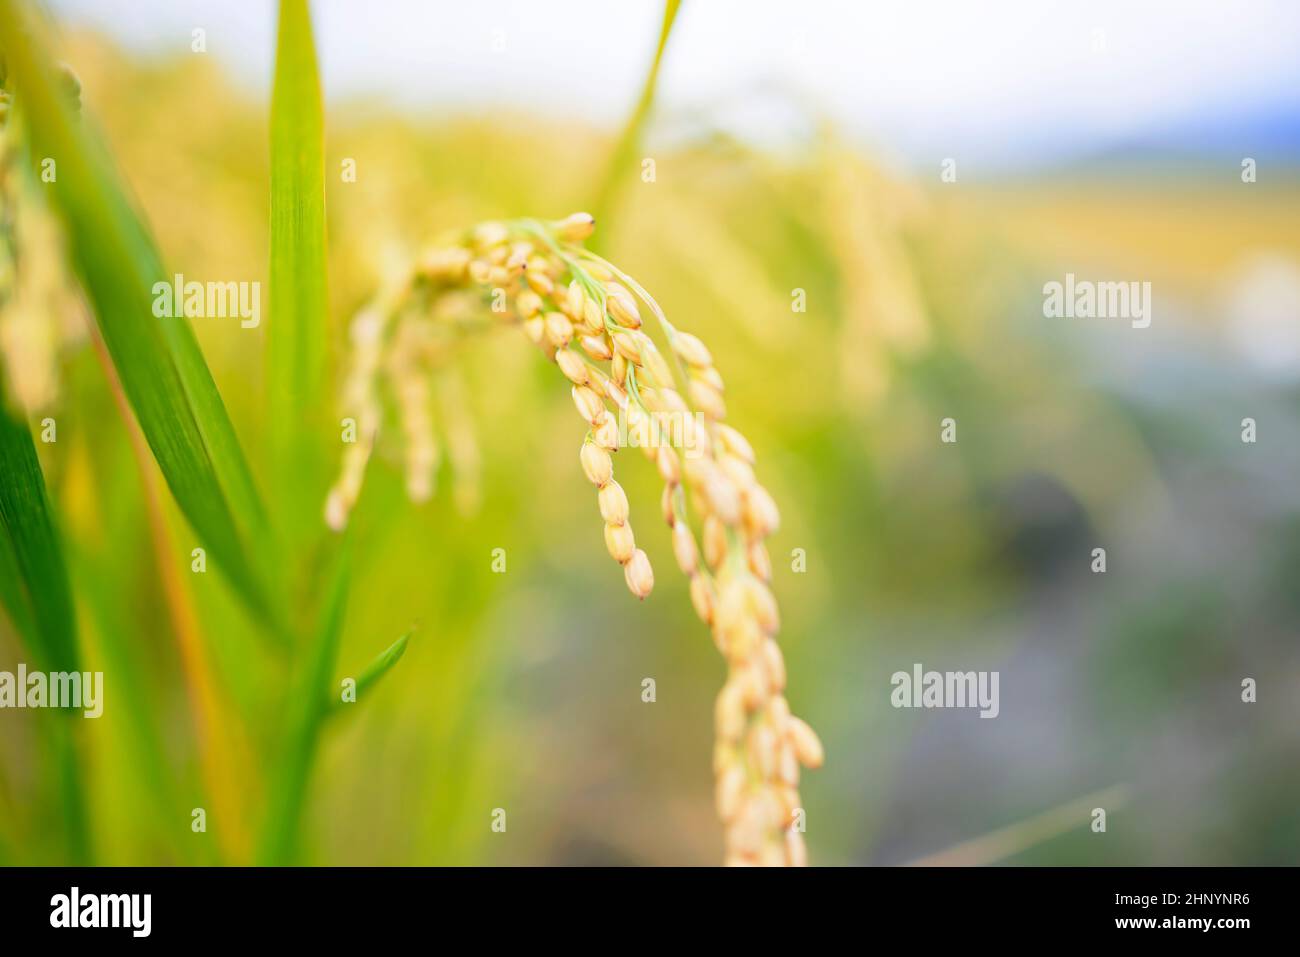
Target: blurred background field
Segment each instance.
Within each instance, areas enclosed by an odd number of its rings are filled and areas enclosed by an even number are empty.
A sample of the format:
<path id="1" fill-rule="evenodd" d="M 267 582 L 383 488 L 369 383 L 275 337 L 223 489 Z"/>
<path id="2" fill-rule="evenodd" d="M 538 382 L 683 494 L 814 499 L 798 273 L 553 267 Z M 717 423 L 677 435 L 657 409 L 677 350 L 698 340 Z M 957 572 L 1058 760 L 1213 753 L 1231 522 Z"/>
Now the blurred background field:
<path id="1" fill-rule="evenodd" d="M 940 180 L 940 166 L 883 155 L 812 102 L 792 98 L 804 120 L 776 145 L 737 132 L 725 110 L 658 110 L 641 153 L 657 160 L 654 184 L 631 174 L 598 230 L 605 254 L 650 289 L 676 324 L 708 342 L 727 381 L 730 418 L 749 435 L 784 521 L 771 546 L 793 705 L 823 735 L 828 764 L 804 778 L 810 852 L 816 864 L 905 863 L 1006 828 L 982 860 L 1042 864 L 1281 864 L 1300 860 L 1300 163 L 1284 135 L 1262 153 L 1229 137 L 1172 154 L 1132 147 L 1019 169 Z M 639 606 L 604 553 L 567 397 L 523 337 L 504 332 L 466 343 L 443 387 L 462 397 L 472 423 L 428 506 L 406 502 L 397 446 L 381 439 L 354 522 L 356 572 L 340 663 L 354 669 L 414 625 L 406 656 L 363 706 L 331 727 L 311 783 L 303 859 L 318 864 L 713 864 L 721 858 L 710 771 L 712 706 L 724 666 L 694 615 L 657 514 L 658 478 L 642 460 L 620 467 L 658 583 Z M 68 544 L 83 643 L 108 677 L 106 715 L 86 728 L 93 837 L 102 863 L 202 863 L 233 858 L 263 808 L 265 772 L 254 759 L 282 713 L 286 673 L 256 641 L 220 573 L 188 574 L 191 533 L 169 504 L 177 566 L 192 597 L 241 772 L 229 784 L 240 821 L 211 820 L 220 842 L 190 833 L 188 812 L 201 800 L 196 748 L 129 439 L 89 347 L 68 352 L 56 400 L 59 442 L 39 449 Z M 374 96 L 330 98 L 326 134 L 332 355 L 342 367 L 346 324 L 390 263 L 442 232 L 493 216 L 559 216 L 591 205 L 616 127 L 525 100 L 457 110 L 403 108 Z M 266 108 L 214 58 L 133 53 L 96 31 L 68 29 L 62 54 L 80 75 L 88 120 L 100 124 L 172 270 L 194 279 L 267 279 Z M 0 863 L 57 861 L 62 840 L 31 712 L 0 714 Z M 260 399 L 262 333 L 220 319 L 193 323 L 256 471 L 267 430 Z M 889 676 L 917 661 L 929 669 L 1001 671 L 1001 716 L 892 709 Z M 1042 285 L 1065 275 L 1153 283 L 1152 324 L 1043 318 Z M 1103 791 L 1112 809 L 1104 836 L 1089 832 L 1089 797 Z M 1 622 L 0 670 L 23 659 L 9 622 Z M 693 49 L 689 3 L 665 69 Z M 1036 829 L 1038 815 L 1083 800 L 1083 811 Z M 1283 110 L 1260 129 L 1293 132 L 1296 113 Z M 1241 182 L 1241 157 L 1258 159 L 1258 182 Z M 958 442 L 939 442 L 942 418 L 957 420 Z M 1244 677 L 1259 681 L 1258 703 L 1241 703 Z M 508 573 L 491 573 L 492 549 L 507 549 Z M 508 809 L 508 833 L 489 830 L 495 807 Z M 1089 571 L 1096 546 L 1109 553 L 1104 576 Z M 656 678 L 658 702 L 641 702 L 642 678 Z M 1258 421 L 1257 443 L 1240 441 L 1244 417 Z M 340 182 L 343 159 L 356 159 L 357 182 Z M 791 571 L 791 550 L 806 551 L 807 572 Z M 806 290 L 807 312 L 791 311 L 793 289 Z M 640 63 L 654 37 L 625 53 Z"/>

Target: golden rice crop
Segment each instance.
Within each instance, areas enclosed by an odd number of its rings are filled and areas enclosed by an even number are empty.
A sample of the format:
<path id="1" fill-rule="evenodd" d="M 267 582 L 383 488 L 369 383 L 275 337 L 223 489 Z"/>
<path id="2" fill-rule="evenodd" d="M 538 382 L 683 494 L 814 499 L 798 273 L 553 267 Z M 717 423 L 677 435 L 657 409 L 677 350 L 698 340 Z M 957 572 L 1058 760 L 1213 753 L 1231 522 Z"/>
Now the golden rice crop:
<path id="1" fill-rule="evenodd" d="M 728 663 L 728 676 L 715 704 L 716 807 L 724 826 L 727 864 L 806 864 L 799 793 L 800 767 L 819 767 L 823 748 L 810 726 L 792 714 L 785 698 L 786 666 L 775 636 L 779 628 L 778 607 L 770 587 L 771 565 L 764 541 L 779 526 L 779 508 L 755 475 L 755 452 L 742 434 L 726 423 L 725 384 L 702 340 L 673 326 L 653 298 L 632 277 L 581 245 L 594 231 L 593 217 L 578 212 L 560 221 L 523 220 L 485 223 L 425 252 L 403 278 L 361 310 L 351 325 L 352 363 L 342 396 L 343 412 L 355 422 L 356 440 L 344 453 L 342 468 L 324 506 L 328 525 L 342 529 L 359 494 L 381 417 L 381 380 L 396 398 L 404 436 L 408 493 L 417 500 L 430 494 L 437 455 L 427 410 L 430 372 L 442 360 L 447 341 L 435 328 L 465 320 L 466 311 L 487 311 L 499 323 L 518 326 L 567 379 L 575 408 L 588 427 L 578 454 L 583 472 L 594 487 L 608 552 L 622 568 L 628 590 L 643 600 L 655 586 L 651 561 L 635 542 L 629 500 L 614 475 L 613 456 L 622 447 L 639 448 L 654 463 L 664 483 L 661 511 L 670 528 L 675 560 L 688 579 L 692 604 Z M 647 332 L 642 312 L 652 318 L 668 347 L 667 358 Z"/>

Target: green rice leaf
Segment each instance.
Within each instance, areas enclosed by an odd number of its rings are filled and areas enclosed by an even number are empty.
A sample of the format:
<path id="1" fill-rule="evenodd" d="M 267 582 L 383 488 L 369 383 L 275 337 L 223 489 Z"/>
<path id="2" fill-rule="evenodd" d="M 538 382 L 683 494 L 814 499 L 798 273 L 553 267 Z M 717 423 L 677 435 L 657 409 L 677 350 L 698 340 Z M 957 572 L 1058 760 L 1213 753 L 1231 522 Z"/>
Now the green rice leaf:
<path id="1" fill-rule="evenodd" d="M 325 486 L 303 488 L 304 480 L 323 478 L 328 472 L 316 458 L 326 402 L 322 402 L 328 332 L 322 99 L 307 0 L 281 0 L 275 73 L 271 107 L 270 306 L 267 322 L 267 378 L 272 444 L 276 457 L 277 499 L 289 515 L 293 532 L 318 531 Z"/>
<path id="2" fill-rule="evenodd" d="M 0 401 L 0 596 L 20 634 L 27 642 L 39 670 L 50 672 L 79 671 L 75 619 L 67 572 L 33 439 L 25 423 L 12 415 Z M 91 863 L 91 849 L 75 735 L 68 720 L 62 715 L 45 726 L 71 863 Z M 0 395 L 4 392 L 4 382 L 0 380 Z"/>
<path id="3" fill-rule="evenodd" d="M 41 669 L 51 671 L 78 671 L 74 613 L 66 568 L 55 531 L 42 473 L 28 426 L 0 407 L 0 596 L 20 633 L 28 641 Z"/>
<path id="4" fill-rule="evenodd" d="M 186 319 L 154 316 L 154 284 L 171 282 L 155 244 L 128 197 L 101 140 L 91 132 L 86 118 L 78 115 L 56 81 L 29 6 L 12 0 L 0 0 L 0 39 L 32 154 L 56 159 L 58 177 L 47 193 L 65 227 L 71 260 L 91 303 L 101 332 L 135 414 L 177 502 L 206 547 L 252 609 L 267 620 L 277 620 L 275 594 L 268 584 L 274 563 L 268 519 L 224 405 Z"/>
<path id="5" fill-rule="evenodd" d="M 364 701 L 365 692 L 381 679 L 404 655 L 412 631 L 403 635 L 368 664 L 356 680 L 356 705 Z M 352 706 L 342 701 L 341 696 L 336 695 L 331 698 L 329 715 L 332 717 L 344 713 Z"/>

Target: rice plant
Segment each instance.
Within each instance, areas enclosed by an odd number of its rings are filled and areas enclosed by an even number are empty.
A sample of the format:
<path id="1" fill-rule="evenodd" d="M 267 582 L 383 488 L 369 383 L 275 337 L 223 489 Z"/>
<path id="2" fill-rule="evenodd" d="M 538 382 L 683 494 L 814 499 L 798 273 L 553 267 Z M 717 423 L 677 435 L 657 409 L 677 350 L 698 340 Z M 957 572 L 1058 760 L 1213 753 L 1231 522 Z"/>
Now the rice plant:
<path id="1" fill-rule="evenodd" d="M 1287 863 L 1296 859 L 1294 725 L 1276 676 L 1292 673 L 1299 501 L 1294 484 L 1298 169 L 1272 81 L 1296 73 L 1275 42 L 1297 26 L 1286 4 L 1162 31 L 1159 18 L 1117 17 L 1131 48 L 1186 51 L 1227 28 L 1226 54 L 1260 67 L 1214 74 L 1111 55 L 1109 88 L 1075 65 L 1100 52 L 1072 18 L 1046 9 L 1031 23 L 1050 43 L 970 17 L 954 43 L 931 43 L 946 10 L 869 15 L 851 5 L 759 5 L 739 18 L 706 4 L 259 4 L 265 44 L 230 55 L 247 5 L 0 1 L 0 864 L 371 864 L 870 863 Z M 1044 281 L 1108 278 L 1153 283 L 1151 329 L 1047 315 Z M 1068 100 L 1096 119 L 1139 74 L 1149 95 L 1130 105 L 1141 135 L 1025 103 Z M 956 682 L 931 703 L 923 662 Z M 1177 91 L 1219 90 L 1191 116 Z M 992 74 L 976 62 L 991 42 L 1001 51 Z M 871 83 L 896 54 L 894 83 Z"/>
<path id="2" fill-rule="evenodd" d="M 702 340 L 671 325 L 660 306 L 635 279 L 581 245 L 596 229 L 592 216 L 578 212 L 559 221 L 523 220 L 480 224 L 454 242 L 424 251 L 408 276 L 365 307 L 352 323 L 353 366 L 345 387 L 342 414 L 359 429 L 325 505 L 326 522 L 341 530 L 359 495 L 367 462 L 381 421 L 380 394 L 396 395 L 404 433 L 408 491 L 418 499 L 430 489 L 435 440 L 426 414 L 427 386 L 449 329 L 490 315 L 494 323 L 518 327 L 568 381 L 575 408 L 588 427 L 580 448 L 581 469 L 595 487 L 608 553 L 622 568 L 628 590 L 642 600 L 655 585 L 651 563 L 633 535 L 628 497 L 613 475 L 613 455 L 623 448 L 640 448 L 664 480 L 661 514 L 671 530 L 675 561 L 689 581 L 693 607 L 729 664 L 728 678 L 716 701 L 716 809 L 726 828 L 729 863 L 804 864 L 807 854 L 797 825 L 799 768 L 821 766 L 822 745 L 808 724 L 792 714 L 784 696 L 786 669 L 775 635 L 780 625 L 777 604 L 770 588 L 772 565 L 764 541 L 780 524 L 773 496 L 755 479 L 755 452 L 743 434 L 725 423 L 724 382 Z M 643 307 L 667 345 L 670 363 L 645 329 Z"/>
<path id="3" fill-rule="evenodd" d="M 22 181 L 34 157 L 58 157 L 63 185 L 49 193 L 49 206 L 68 245 L 67 262 L 94 316 L 93 346 L 132 441 L 147 500 L 157 560 L 165 565 L 173 545 L 143 449 L 147 446 L 180 511 L 241 599 L 259 638 L 287 675 L 281 726 L 259 737 L 267 775 L 260 809 L 231 792 L 231 779 L 248 745 L 225 720 L 230 704 L 206 675 L 202 630 L 186 588 L 169 573 L 163 577 L 201 747 L 202 788 L 223 819 L 222 859 L 277 864 L 299 860 L 299 835 L 322 733 L 339 710 L 333 691 L 351 578 L 350 539 L 327 534 L 312 501 L 324 502 L 325 525 L 342 532 L 356 503 L 382 418 L 382 392 L 395 395 L 404 432 L 407 492 L 417 501 L 430 497 L 439 452 L 428 415 L 431 370 L 446 331 L 486 324 L 516 326 L 558 367 L 588 428 L 578 459 L 595 489 L 607 548 L 634 597 L 647 598 L 655 584 L 650 558 L 635 542 L 627 494 L 613 476 L 613 456 L 622 447 L 640 447 L 664 480 L 662 512 L 697 615 L 728 662 L 728 678 L 716 702 L 716 809 L 725 825 L 727 863 L 803 864 L 807 857 L 797 820 L 799 767 L 821 765 L 822 745 L 784 699 L 785 664 L 775 639 L 779 623 L 764 540 L 779 525 L 776 503 L 754 476 L 754 449 L 725 421 L 724 383 L 704 342 L 671 324 L 658 304 L 633 278 L 583 245 L 595 230 L 592 216 L 485 223 L 429 250 L 354 318 L 342 410 L 360 434 L 345 451 L 341 474 L 326 495 L 327 283 L 322 104 L 306 0 L 282 0 L 271 106 L 270 297 L 264 396 L 270 427 L 264 492 L 188 323 L 159 314 L 156 293 L 173 279 L 89 117 L 82 117 L 76 80 L 50 62 L 42 23 L 18 0 L 0 0 L 0 25 L 9 69 L 0 103 L 0 178 L 5 246 L 0 329 L 4 332 L 6 415 L 0 450 L 6 465 L 0 496 L 4 604 L 38 660 L 53 670 L 76 671 L 75 625 L 67 579 L 37 457 L 21 417 L 49 399 L 49 384 L 36 379 L 67 341 L 47 335 L 18 338 L 28 284 L 56 294 L 70 287 L 65 277 L 38 276 L 21 243 L 37 243 L 45 207 Z M 657 71 L 679 4 L 670 1 L 644 92 L 616 147 L 597 203 L 609 209 L 652 102 Z M 61 725 L 55 736 L 73 860 L 93 859 L 80 799 L 77 746 Z M 359 673 L 350 694 L 363 695 L 403 656 L 409 636 L 402 636 Z M 666 347 L 663 352 L 643 325 L 643 310 Z"/>
<path id="4" fill-rule="evenodd" d="M 112 388 L 123 393 L 179 506 L 257 622 L 256 632 L 276 654 L 296 657 L 286 726 L 269 747 L 273 774 L 257 860 L 280 864 L 293 858 L 302 804 L 322 721 L 327 713 L 348 581 L 346 543 L 334 552 L 336 571 L 322 576 L 292 520 L 295 489 L 311 459 L 300 426 L 277 435 L 277 453 L 276 522 L 255 485 L 247 460 L 187 321 L 156 321 L 155 289 L 171 280 L 142 220 L 119 183 L 103 145 L 79 115 L 75 86 L 57 75 L 40 40 L 43 28 L 23 4 L 6 2 L 0 8 L 4 35 L 28 39 L 3 47 L 16 93 L 4 95 L 4 192 L 8 276 L 31 267 L 15 253 L 27 224 L 13 222 L 21 210 L 18 155 L 58 157 L 66 186 L 50 193 L 68 241 L 70 262 L 93 310 Z M 272 338 L 270 402 L 281 422 L 298 423 L 313 406 L 310 387 L 323 376 L 319 325 L 324 304 L 320 98 L 305 2 L 283 3 L 273 126 L 272 275 L 277 334 Z M 5 605 L 50 671 L 75 671 L 71 608 L 27 428 L 6 418 L 5 455 L 13 457 L 5 485 Z M 202 724 L 218 736 L 223 719 L 202 689 L 191 687 Z M 399 659 L 404 638 L 365 672 L 367 685 Z M 33 350 L 20 342 L 4 352 L 10 371 L 24 368 Z M 79 788 L 68 778 L 69 819 L 79 819 Z M 205 776 L 210 790 L 227 789 L 233 783 L 216 772 Z M 90 859 L 85 840 L 79 838 L 74 857 Z M 233 813 L 226 815 L 225 832 L 240 831 Z M 24 396 L 6 390 L 21 415 Z M 209 740 L 203 759 L 223 748 Z M 226 849 L 240 857 L 248 852 L 236 843 Z M 68 776 L 75 774 L 75 757 L 64 762 Z M 15 132 L 15 114 L 22 122 L 22 137 Z"/>

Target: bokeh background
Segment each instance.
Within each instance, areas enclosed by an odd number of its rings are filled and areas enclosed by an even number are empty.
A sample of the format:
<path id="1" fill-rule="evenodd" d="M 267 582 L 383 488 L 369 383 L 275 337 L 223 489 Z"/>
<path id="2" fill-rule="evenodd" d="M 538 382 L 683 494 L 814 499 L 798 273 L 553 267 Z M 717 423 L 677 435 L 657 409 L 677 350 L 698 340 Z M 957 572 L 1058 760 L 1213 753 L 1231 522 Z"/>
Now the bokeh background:
<path id="1" fill-rule="evenodd" d="M 731 420 L 750 437 L 784 520 L 771 543 L 793 707 L 822 734 L 828 763 L 803 779 L 814 863 L 1274 864 L 1300 861 L 1300 9 L 1285 3 L 898 5 L 685 3 L 663 61 L 659 92 L 634 165 L 598 226 L 604 253 L 654 293 L 674 323 L 707 341 L 727 382 Z M 358 711 L 331 726 L 311 781 L 303 860 L 323 864 L 715 864 L 722 854 L 712 803 L 712 703 L 725 671 L 674 570 L 667 530 L 646 519 L 636 529 L 659 574 L 652 598 L 636 603 L 609 559 L 577 454 L 582 435 L 554 374 L 521 336 L 505 333 L 467 344 L 441 383 L 450 399 L 434 413 L 450 451 L 431 504 L 406 501 L 395 435 L 382 438 L 354 519 L 355 574 L 340 666 L 355 669 L 415 625 L 407 655 Z M 655 48 L 660 5 L 566 3 L 318 3 L 314 9 L 327 104 L 327 201 L 333 362 L 345 363 L 346 321 L 380 281 L 385 264 L 441 232 L 490 217 L 559 216 L 590 205 Z M 267 745 L 285 706 L 285 665 L 267 656 L 220 574 L 189 575 L 190 531 L 168 504 L 173 543 L 237 766 L 227 798 L 241 821 L 211 820 L 207 837 L 190 833 L 190 808 L 202 802 L 197 741 L 129 437 L 89 345 L 64 351 L 57 390 L 38 414 L 59 419 L 59 443 L 39 448 L 70 555 L 82 645 L 107 676 L 106 715 L 85 729 L 96 859 L 113 864 L 234 861 L 263 808 Z M 101 126 L 172 268 L 189 278 L 267 280 L 268 112 L 274 5 L 59 0 L 60 54 L 80 75 L 87 120 Z M 32 712 L 0 713 L 0 863 L 59 861 L 64 841 Z M 193 322 L 256 471 L 268 427 L 261 403 L 262 334 L 219 319 Z M 929 669 L 1000 671 L 1001 715 L 891 709 L 889 676 L 917 662 Z M 1065 276 L 1153 283 L 1153 323 L 1043 318 L 1042 285 Z M 635 513 L 656 514 L 659 479 L 642 460 L 620 468 Z M 13 670 L 24 652 L 1 621 L 0 668 Z M 1109 808 L 1106 834 L 1088 829 L 1093 806 Z M 491 573 L 491 549 L 507 549 L 508 573 Z M 957 420 L 958 442 L 940 443 L 942 418 Z M 191 29 L 206 29 L 207 54 L 191 53 Z M 1093 548 L 1107 548 L 1107 573 L 1090 571 Z M 656 678 L 658 702 L 641 702 L 642 678 Z M 1244 677 L 1258 680 L 1259 701 L 1241 702 Z M 495 807 L 508 810 L 506 834 L 489 829 Z M 656 182 L 638 179 L 643 156 L 656 160 Z M 1243 418 L 1257 420 L 1258 442 L 1241 442 Z M 791 571 L 791 550 L 806 550 L 807 572 Z M 806 290 L 807 312 L 791 311 L 793 289 Z"/>

